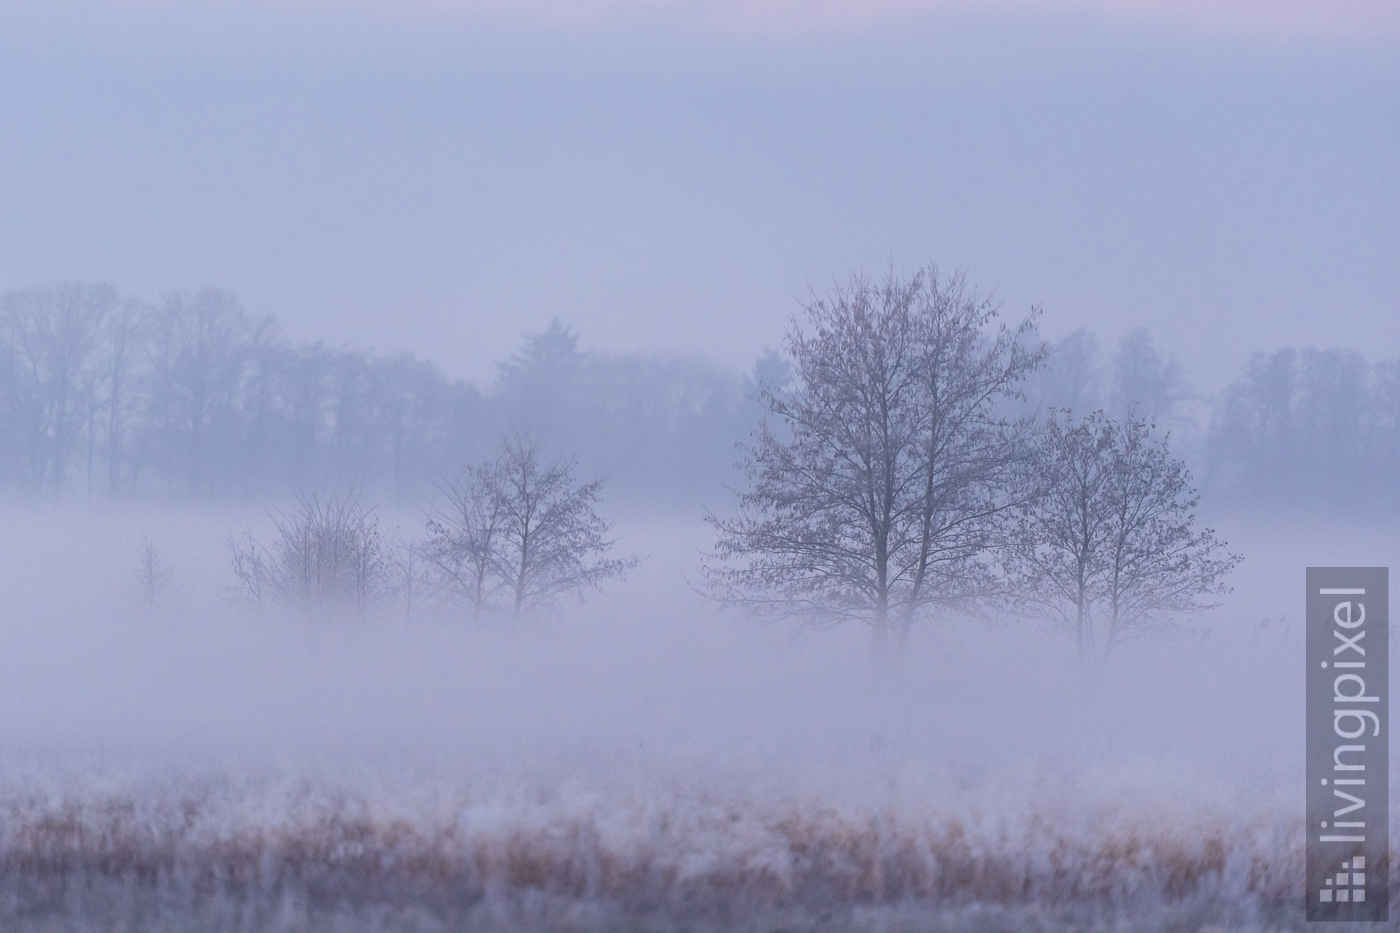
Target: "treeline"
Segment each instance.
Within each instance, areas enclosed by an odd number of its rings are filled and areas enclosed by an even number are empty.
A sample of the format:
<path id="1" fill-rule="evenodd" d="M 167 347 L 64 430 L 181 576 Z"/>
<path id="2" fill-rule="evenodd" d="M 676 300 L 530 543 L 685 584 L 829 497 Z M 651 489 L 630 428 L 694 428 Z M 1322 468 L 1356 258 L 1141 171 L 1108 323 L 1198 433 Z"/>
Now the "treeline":
<path id="1" fill-rule="evenodd" d="M 1147 331 L 1138 329 L 1125 336 L 1111 352 L 1104 352 L 1092 333 L 1081 329 L 1052 344 L 1048 364 L 1028 381 L 1028 405 L 1069 408 L 1081 416 L 1098 409 L 1120 419 L 1132 411 L 1174 434 L 1177 448 L 1192 462 L 1207 498 L 1232 507 L 1306 512 L 1400 507 L 1400 359 L 1371 362 L 1358 352 L 1341 349 L 1290 348 L 1252 355 L 1239 376 L 1222 392 L 1210 398 L 1198 394 L 1185 382 L 1178 362 L 1158 351 Z"/>
<path id="2" fill-rule="evenodd" d="M 1368 510 L 1400 507 L 1400 360 L 1367 361 L 1360 353 L 1345 350 L 1304 348 L 1253 355 L 1243 374 L 1218 400 L 1210 428 L 1210 455 L 1207 476 L 1211 488 L 1227 494 L 1240 504 L 1281 507 L 1302 512 L 1340 508 Z"/>
<path id="3" fill-rule="evenodd" d="M 577 454 L 585 470 L 610 474 L 619 497 L 652 502 L 695 498 L 719 482 L 733 461 L 733 442 L 744 438 L 753 422 L 753 379 L 696 357 L 660 359 L 582 353 L 575 335 L 560 323 L 526 340 L 520 351 L 503 363 L 488 393 L 465 381 L 448 379 L 436 364 L 405 354 L 379 356 L 314 344 L 293 345 L 281 336 L 272 318 L 251 316 L 226 290 L 173 293 L 152 304 L 125 297 L 106 285 L 66 284 L 0 295 L 0 491 L 35 498 L 173 498 L 189 500 L 247 500 L 350 485 L 378 497 L 417 500 L 427 493 L 435 478 L 483 457 L 506 431 L 530 433 L 551 449 Z"/>
<path id="4" fill-rule="evenodd" d="M 250 315 L 227 290 L 173 293 L 151 303 L 132 299 L 105 285 L 66 284 L 0 294 L 0 494 L 32 498 L 254 500 L 351 485 L 381 500 L 422 501 L 437 478 L 489 455 L 504 432 L 527 432 L 556 455 L 577 455 L 584 473 L 610 476 L 609 499 L 654 504 L 720 501 L 719 486 L 734 481 L 735 442 L 748 442 L 758 418 L 757 383 L 786 379 L 783 358 L 770 352 L 746 375 L 697 356 L 663 358 L 581 352 L 574 333 L 558 322 L 525 340 L 487 387 L 448 378 L 437 364 L 407 354 L 379 355 L 285 340 L 272 318 Z M 1174 435 L 1174 447 L 1190 460 L 1208 498 L 1240 506 L 1295 509 L 1400 507 L 1400 360 L 1372 362 L 1348 350 L 1286 349 L 1254 356 L 1231 386 L 1215 397 L 1204 397 L 1187 385 L 1180 365 L 1139 328 L 1108 349 L 1084 329 L 1049 344 L 1048 363 L 1026 381 L 1026 406 L 1147 418 Z"/>

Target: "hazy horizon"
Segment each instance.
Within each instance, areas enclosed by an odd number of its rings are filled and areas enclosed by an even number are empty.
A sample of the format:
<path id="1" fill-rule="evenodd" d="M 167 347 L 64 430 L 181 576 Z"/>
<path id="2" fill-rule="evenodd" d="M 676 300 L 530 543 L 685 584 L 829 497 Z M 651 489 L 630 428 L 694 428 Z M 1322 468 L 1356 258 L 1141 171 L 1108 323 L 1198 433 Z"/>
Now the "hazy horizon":
<path id="1" fill-rule="evenodd" d="M 19 288 L 69 279 L 104 280 L 139 296 L 212 284 L 236 291 L 253 314 L 275 314 L 293 338 L 427 357 L 454 375 L 487 382 L 495 362 L 557 315 L 578 329 L 584 349 L 661 353 L 696 352 L 742 368 L 780 337 L 803 299 L 856 271 L 910 270 L 928 260 L 963 269 L 1013 317 L 1040 303 L 1052 337 L 1088 325 L 1111 339 L 1146 325 L 1206 391 L 1220 389 L 1252 350 L 1288 345 L 1363 346 L 1376 356 L 1400 356 L 1400 185 L 1391 169 L 1400 155 L 1400 40 L 1375 5 L 1346 6 L 1339 27 L 1238 7 L 1235 25 L 1212 23 L 1199 7 L 1144 4 L 1114 16 L 1090 5 L 895 5 L 848 22 L 839 3 L 804 28 L 785 6 L 602 4 L 570 17 L 546 3 L 506 13 L 487 5 L 298 7 L 5 3 L 0 116 L 13 130 L 0 160 L 0 288 Z M 724 11 L 787 11 L 768 24 L 713 18 Z"/>

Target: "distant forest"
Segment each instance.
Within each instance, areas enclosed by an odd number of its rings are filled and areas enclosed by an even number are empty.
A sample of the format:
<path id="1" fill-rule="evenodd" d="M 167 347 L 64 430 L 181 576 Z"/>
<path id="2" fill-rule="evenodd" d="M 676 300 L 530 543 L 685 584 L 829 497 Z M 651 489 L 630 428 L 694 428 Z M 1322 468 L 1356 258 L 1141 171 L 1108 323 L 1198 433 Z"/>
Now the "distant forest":
<path id="1" fill-rule="evenodd" d="M 1191 462 L 1200 487 L 1215 507 L 1297 512 L 1393 509 L 1400 505 L 1400 360 L 1368 361 L 1361 353 L 1346 349 L 1287 348 L 1252 354 L 1234 380 L 1221 393 L 1205 398 L 1184 382 L 1178 362 L 1162 358 L 1145 329 L 1127 334 L 1108 357 L 1101 353 L 1093 335 L 1082 329 L 1051 345 L 1050 365 L 1036 376 L 1029 393 L 1035 405 L 1065 407 L 1081 413 L 1099 408 L 1118 418 L 1132 408 L 1174 434 L 1176 448 Z"/>
<path id="2" fill-rule="evenodd" d="M 745 442 L 758 421 L 757 385 L 787 379 L 786 362 L 770 350 L 744 373 L 697 356 L 648 356 L 580 352 L 575 333 L 561 322 L 526 338 L 486 388 L 446 377 L 437 364 L 407 354 L 377 355 L 285 340 L 272 319 L 250 315 L 227 290 L 171 294 L 152 304 L 125 297 L 106 285 L 67 284 L 0 295 L 0 487 L 9 498 L 246 501 L 286 496 L 301 490 L 350 486 L 387 501 L 418 501 L 431 493 L 435 477 L 487 456 L 503 432 L 524 432 L 557 453 L 576 454 L 586 473 L 609 476 L 606 499 L 628 505 L 721 505 L 721 484 L 737 482 L 735 444 Z M 1209 399 L 1191 391 L 1177 362 L 1158 352 L 1148 331 L 1134 330 L 1110 348 L 1083 329 L 1051 344 L 1050 363 L 1027 384 L 1023 415 L 1055 407 L 1120 417 L 1132 410 L 1170 431 L 1213 505 L 1296 510 L 1400 506 L 1400 360 L 1370 362 L 1352 350 L 1285 349 L 1253 356 L 1227 390 Z"/>
<path id="3" fill-rule="evenodd" d="M 69 284 L 0 295 L 0 488 L 29 498 L 164 498 L 210 501 L 252 500 L 349 485 L 380 501 L 415 501 L 432 492 L 434 478 L 487 456 L 504 432 L 528 434 L 557 454 L 577 454 L 584 470 L 609 476 L 608 499 L 642 504 L 693 501 L 726 474 L 735 458 L 734 441 L 746 437 L 758 414 L 752 396 L 762 363 L 748 377 L 694 355 L 662 358 L 582 353 L 574 333 L 558 321 L 499 365 L 496 380 L 487 393 L 467 381 L 447 379 L 438 364 L 406 354 L 374 355 L 314 343 L 294 345 L 281 337 L 273 319 L 251 317 L 226 290 L 171 295 L 150 305 L 121 297 L 106 286 Z"/>

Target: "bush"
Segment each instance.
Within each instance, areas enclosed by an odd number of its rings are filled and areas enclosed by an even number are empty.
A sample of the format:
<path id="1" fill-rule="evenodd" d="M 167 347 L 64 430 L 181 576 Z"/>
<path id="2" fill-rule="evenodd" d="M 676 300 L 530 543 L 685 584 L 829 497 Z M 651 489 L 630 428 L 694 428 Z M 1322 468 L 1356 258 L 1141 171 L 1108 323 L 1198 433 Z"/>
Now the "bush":
<path id="1" fill-rule="evenodd" d="M 382 537 L 373 510 L 365 510 L 354 493 L 332 495 L 323 500 L 317 495 L 298 496 L 295 512 L 279 514 L 276 519 L 276 538 L 269 547 L 256 540 L 250 531 L 229 540 L 232 568 L 238 580 L 236 595 L 263 608 L 271 601 L 315 617 L 350 614 L 360 619 L 391 594 L 395 563 L 391 548 Z"/>

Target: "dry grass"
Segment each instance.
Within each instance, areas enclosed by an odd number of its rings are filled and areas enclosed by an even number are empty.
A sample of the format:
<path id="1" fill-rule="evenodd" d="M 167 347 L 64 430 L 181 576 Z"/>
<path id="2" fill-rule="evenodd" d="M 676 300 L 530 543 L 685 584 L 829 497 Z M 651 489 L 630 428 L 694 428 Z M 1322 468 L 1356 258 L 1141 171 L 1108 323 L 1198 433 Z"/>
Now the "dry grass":
<path id="1" fill-rule="evenodd" d="M 852 795 L 746 789 L 741 780 L 540 781 L 426 791 L 411 797 L 332 784 L 170 778 L 112 786 L 110 782 L 10 785 L 0 800 L 0 928 L 16 931 L 199 931 L 698 930 L 1163 930 L 1300 928 L 1301 833 L 1285 797 L 1206 806 L 1131 789 L 1008 795 L 994 788 L 889 790 Z"/>

